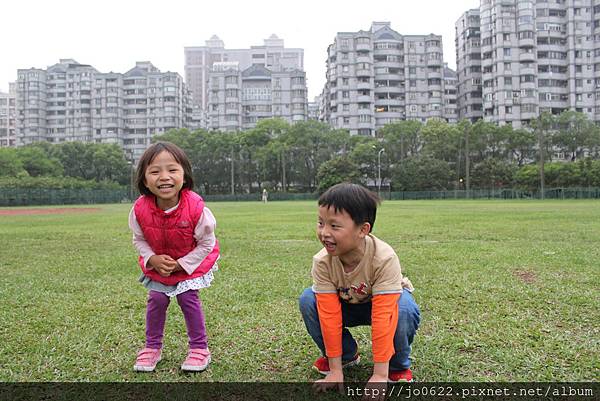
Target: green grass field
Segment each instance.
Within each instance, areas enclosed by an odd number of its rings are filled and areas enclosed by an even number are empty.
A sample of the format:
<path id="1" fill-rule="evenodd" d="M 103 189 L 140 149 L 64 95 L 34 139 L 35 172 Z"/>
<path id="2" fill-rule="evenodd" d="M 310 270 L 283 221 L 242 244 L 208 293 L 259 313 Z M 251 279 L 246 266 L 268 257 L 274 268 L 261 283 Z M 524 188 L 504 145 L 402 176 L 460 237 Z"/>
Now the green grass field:
<path id="1" fill-rule="evenodd" d="M 175 301 L 171 305 L 167 322 L 163 359 L 154 373 L 142 374 L 132 372 L 136 351 L 143 345 L 146 290 L 137 282 L 139 271 L 126 220 L 130 205 L 100 205 L 100 212 L 71 214 L 0 216 L 0 381 L 312 381 L 320 377 L 309 368 L 319 353 L 305 330 L 296 302 L 300 292 L 311 284 L 310 273 L 311 256 L 320 249 L 314 233 L 316 221 L 316 202 L 209 203 L 218 221 L 217 234 L 222 246 L 222 259 L 212 287 L 202 292 L 213 364 L 202 374 L 182 374 L 178 368 L 186 354 L 187 340 L 183 318 Z M 422 324 L 413 347 L 413 371 L 418 381 L 597 381 L 600 364 L 600 224 L 600 204 L 596 201 L 389 201 L 382 204 L 373 233 L 391 244 L 399 254 L 404 273 L 415 283 L 415 297 L 422 310 Z M 345 372 L 347 380 L 366 381 L 371 371 L 370 332 L 367 327 L 352 330 L 358 340 L 364 363 Z"/>

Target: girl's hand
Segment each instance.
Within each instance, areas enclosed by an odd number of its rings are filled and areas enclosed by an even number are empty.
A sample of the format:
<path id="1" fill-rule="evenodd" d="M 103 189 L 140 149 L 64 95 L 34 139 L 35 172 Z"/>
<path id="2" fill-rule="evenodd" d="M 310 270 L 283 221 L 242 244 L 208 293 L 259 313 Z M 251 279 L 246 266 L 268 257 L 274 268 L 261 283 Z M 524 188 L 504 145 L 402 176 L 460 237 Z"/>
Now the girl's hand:
<path id="1" fill-rule="evenodd" d="M 154 255 L 149 258 L 148 262 L 162 277 L 167 277 L 177 269 L 179 265 L 177 261 L 172 258 L 168 255 Z"/>

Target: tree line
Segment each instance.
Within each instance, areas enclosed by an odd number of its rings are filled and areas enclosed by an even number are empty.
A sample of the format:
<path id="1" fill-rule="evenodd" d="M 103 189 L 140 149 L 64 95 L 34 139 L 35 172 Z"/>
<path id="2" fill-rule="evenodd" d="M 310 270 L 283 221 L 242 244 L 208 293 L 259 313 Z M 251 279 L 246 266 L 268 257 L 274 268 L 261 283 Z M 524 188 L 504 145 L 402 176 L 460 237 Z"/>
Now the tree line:
<path id="1" fill-rule="evenodd" d="M 544 185 L 551 187 L 600 186 L 600 129 L 582 113 L 567 111 L 559 115 L 544 113 L 527 128 L 515 129 L 508 125 L 500 126 L 482 120 L 472 123 L 466 119 L 454 125 L 438 118 L 423 122 L 406 120 L 388 124 L 378 131 L 378 137 L 351 136 L 347 130 L 336 129 L 317 121 L 298 122 L 292 125 L 280 119 L 259 120 L 255 129 L 229 133 L 200 130 L 192 132 L 184 129 L 171 131 L 154 139 L 171 141 L 180 145 L 190 155 L 197 180 L 205 194 L 258 192 L 264 188 L 272 191 L 293 192 L 308 192 L 321 191 L 338 182 L 347 181 L 397 191 L 511 188 L 534 191 Z M 555 161 L 555 154 L 562 155 L 561 161 Z"/>
<path id="2" fill-rule="evenodd" d="M 125 158 L 122 148 L 115 144 L 100 144 L 76 142 L 67 142 L 55 145 L 47 142 L 37 142 L 31 145 L 15 148 L 0 148 L 0 187 L 9 188 L 61 188 L 84 189 L 117 189 L 128 185 L 130 180 L 130 165 Z"/>
<path id="3" fill-rule="evenodd" d="M 153 141 L 162 140 L 174 142 L 185 150 L 191 161 L 198 190 L 204 194 L 253 193 L 263 190 L 286 192 L 312 192 L 321 191 L 338 182 L 347 181 L 394 191 L 408 191 L 507 188 L 534 190 L 545 187 L 567 187 L 600 186 L 600 129 L 582 113 L 567 110 L 559 115 L 541 114 L 528 128 L 514 129 L 508 125 L 500 126 L 480 120 L 473 123 L 466 120 L 453 124 L 433 118 L 425 123 L 407 120 L 388 124 L 378 131 L 378 137 L 351 136 L 347 130 L 331 128 L 328 124 L 315 121 L 304 121 L 291 124 L 277 118 L 260 120 L 254 129 L 236 132 L 178 129 L 153 137 Z M 70 142 L 61 144 L 38 143 L 18 148 L 0 148 L 0 183 L 10 181 L 33 184 L 52 179 L 92 186 L 129 185 L 133 168 L 118 145 Z M 556 161 L 556 154 L 560 155 L 561 161 Z"/>

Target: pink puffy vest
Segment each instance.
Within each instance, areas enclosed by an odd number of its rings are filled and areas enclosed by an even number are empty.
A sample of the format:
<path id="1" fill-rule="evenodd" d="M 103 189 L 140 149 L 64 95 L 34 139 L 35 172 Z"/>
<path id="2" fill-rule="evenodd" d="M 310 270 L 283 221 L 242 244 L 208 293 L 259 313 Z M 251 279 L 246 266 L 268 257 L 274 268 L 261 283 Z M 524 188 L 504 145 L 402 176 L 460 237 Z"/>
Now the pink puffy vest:
<path id="1" fill-rule="evenodd" d="M 179 207 L 168 215 L 156 205 L 154 196 L 142 195 L 135 201 L 134 210 L 137 221 L 141 228 L 145 238 L 156 255 L 165 254 L 176 260 L 184 256 L 194 249 L 197 245 L 194 236 L 194 230 L 203 213 L 204 205 L 203 199 L 199 195 L 185 188 L 180 194 Z M 202 276 L 212 268 L 219 256 L 219 245 L 216 241 L 214 248 L 203 260 L 191 275 L 184 271 L 175 272 L 168 277 L 163 277 L 156 271 L 145 267 L 143 258 L 139 256 L 139 264 L 144 274 L 152 280 L 168 285 L 175 285 L 182 281 Z"/>

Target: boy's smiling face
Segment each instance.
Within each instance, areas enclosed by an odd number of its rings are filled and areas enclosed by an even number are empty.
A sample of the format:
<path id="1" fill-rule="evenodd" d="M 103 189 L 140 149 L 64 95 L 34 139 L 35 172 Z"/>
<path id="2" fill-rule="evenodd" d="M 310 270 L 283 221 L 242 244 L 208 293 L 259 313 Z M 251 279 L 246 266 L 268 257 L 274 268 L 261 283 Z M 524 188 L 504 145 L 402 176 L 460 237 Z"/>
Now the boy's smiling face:
<path id="1" fill-rule="evenodd" d="M 364 243 L 364 239 L 370 230 L 370 224 L 366 222 L 359 226 L 353 220 L 349 214 L 344 210 L 340 210 L 336 212 L 334 206 L 319 206 L 317 230 L 317 237 L 324 246 L 329 255 L 341 257 L 346 256 L 359 249 Z"/>

